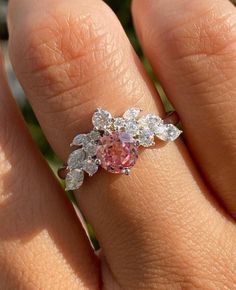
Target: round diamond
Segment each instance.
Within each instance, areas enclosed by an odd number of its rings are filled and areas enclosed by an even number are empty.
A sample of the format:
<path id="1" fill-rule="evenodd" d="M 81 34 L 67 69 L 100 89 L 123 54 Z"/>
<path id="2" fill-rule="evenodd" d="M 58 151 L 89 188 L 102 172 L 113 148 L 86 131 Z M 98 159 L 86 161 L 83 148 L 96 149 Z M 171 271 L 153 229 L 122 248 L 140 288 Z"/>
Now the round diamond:
<path id="1" fill-rule="evenodd" d="M 147 115 L 142 117 L 138 122 L 140 127 L 145 129 L 149 129 L 151 131 L 155 134 L 155 133 L 158 129 L 158 128 L 162 123 L 163 125 L 163 120 L 159 117 L 155 115 L 151 114 L 149 114 Z"/>
<path id="2" fill-rule="evenodd" d="M 124 129 L 126 122 L 126 120 L 122 118 L 115 118 L 114 122 L 114 126 L 116 130 Z"/>
<path id="3" fill-rule="evenodd" d="M 139 131 L 139 129 L 138 125 L 136 121 L 129 121 L 126 123 L 125 130 L 126 132 L 131 135 L 134 136 L 138 135 Z"/>
<path id="4" fill-rule="evenodd" d="M 92 121 L 92 122 L 94 126 L 97 130 L 105 130 L 110 127 L 110 126 L 112 122 L 112 116 L 109 112 L 102 109 L 97 109 L 93 116 Z"/>
<path id="5" fill-rule="evenodd" d="M 140 130 L 138 141 L 139 141 L 139 144 L 145 147 L 149 147 L 154 145 L 155 144 L 154 139 L 154 135 L 150 130 L 142 129 L 144 130 Z"/>
<path id="6" fill-rule="evenodd" d="M 138 149 L 132 137 L 133 136 L 129 136 L 130 143 L 123 140 L 128 138 L 127 133 L 118 132 L 114 132 L 109 135 L 104 135 L 100 140 L 101 144 L 98 146 L 97 153 L 97 157 L 101 162 L 101 167 L 102 167 L 110 172 L 115 173 L 123 173 L 125 169 L 129 169 L 133 167 L 138 157 Z M 125 137 L 124 134 L 127 134 Z"/>
<path id="7" fill-rule="evenodd" d="M 82 170 L 78 169 L 74 169 L 67 174 L 65 182 L 66 184 L 66 190 L 75 190 L 79 188 L 82 184 L 84 179 L 84 172 Z"/>
<path id="8" fill-rule="evenodd" d="M 69 169 L 82 168 L 83 164 L 83 162 L 85 159 L 86 158 L 86 154 L 83 149 L 78 149 L 74 151 L 70 154 L 70 155 L 68 159 L 68 167 Z"/>

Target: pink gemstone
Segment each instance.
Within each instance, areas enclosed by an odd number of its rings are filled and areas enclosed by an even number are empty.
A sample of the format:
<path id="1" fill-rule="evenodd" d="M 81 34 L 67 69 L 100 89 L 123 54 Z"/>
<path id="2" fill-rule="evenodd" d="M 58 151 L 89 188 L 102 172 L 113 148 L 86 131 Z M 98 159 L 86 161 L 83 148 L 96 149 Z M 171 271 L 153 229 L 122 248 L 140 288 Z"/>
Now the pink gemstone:
<path id="1" fill-rule="evenodd" d="M 134 140 L 129 134 L 121 132 L 114 132 L 109 135 L 105 135 L 99 139 L 101 143 L 98 147 L 97 152 L 97 157 L 101 162 L 102 167 L 110 172 L 115 173 L 122 173 L 124 169 L 129 169 L 134 166 L 138 157 L 138 149 L 135 144 Z"/>

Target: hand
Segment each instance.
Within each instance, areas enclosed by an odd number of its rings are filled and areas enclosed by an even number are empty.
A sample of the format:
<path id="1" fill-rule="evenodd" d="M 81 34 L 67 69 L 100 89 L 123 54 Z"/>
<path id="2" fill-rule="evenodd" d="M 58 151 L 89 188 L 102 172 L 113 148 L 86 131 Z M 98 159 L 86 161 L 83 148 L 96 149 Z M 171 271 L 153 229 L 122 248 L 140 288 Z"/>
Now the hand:
<path id="1" fill-rule="evenodd" d="M 228 0 L 134 0 L 132 8 L 135 26 L 146 55 L 149 59 L 168 96 L 175 107 L 182 121 L 185 141 L 165 144 L 162 148 L 147 149 L 141 155 L 130 176 L 116 176 L 103 171 L 86 181 L 76 195 L 82 211 L 94 228 L 102 249 L 100 257 L 96 257 L 63 191 L 35 147 L 10 95 L 2 68 L 0 79 L 0 125 L 0 289 L 133 289 L 137 290 L 166 289 L 236 289 L 236 152 L 236 77 L 236 10 Z M 159 96 L 132 48 L 116 17 L 102 1 L 90 0 L 53 0 L 47 1 L 11 0 L 9 9 L 10 55 L 17 75 L 49 141 L 60 158 L 65 161 L 68 157 L 70 140 L 79 132 L 87 132 L 91 127 L 91 116 L 96 107 L 103 107 L 118 116 L 131 106 L 141 107 L 146 112 L 158 113 L 163 117 L 163 109 Z"/>

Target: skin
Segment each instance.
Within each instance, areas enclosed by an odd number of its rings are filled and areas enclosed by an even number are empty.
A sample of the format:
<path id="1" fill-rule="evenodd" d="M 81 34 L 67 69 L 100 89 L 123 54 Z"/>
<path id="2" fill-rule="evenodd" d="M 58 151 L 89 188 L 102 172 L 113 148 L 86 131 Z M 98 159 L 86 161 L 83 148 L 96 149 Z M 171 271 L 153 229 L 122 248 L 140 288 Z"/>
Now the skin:
<path id="1" fill-rule="evenodd" d="M 134 23 L 145 53 L 181 119 L 185 138 L 142 153 L 130 176 L 117 176 L 101 171 L 91 179 L 87 180 L 76 194 L 82 212 L 94 228 L 102 249 L 99 258 L 94 254 L 68 200 L 32 141 L 13 100 L 6 81 L 2 65 L 0 71 L 0 243 L 0 289 L 17 289 L 136 289 L 175 289 L 236 289 L 236 224 L 236 181 L 235 177 L 236 163 L 236 103 L 234 99 L 236 95 L 236 10 L 228 0 L 134 0 L 132 4 Z M 10 51 L 13 66 L 30 102 L 49 141 L 60 158 L 65 162 L 69 152 L 69 144 L 76 133 L 91 130 L 91 114 L 98 107 L 104 107 L 116 116 L 133 106 L 141 107 L 146 112 L 163 114 L 163 108 L 158 94 L 131 46 L 121 26 L 113 13 L 102 1 L 96 0 L 20 0 L 11 0 L 9 9 Z"/>

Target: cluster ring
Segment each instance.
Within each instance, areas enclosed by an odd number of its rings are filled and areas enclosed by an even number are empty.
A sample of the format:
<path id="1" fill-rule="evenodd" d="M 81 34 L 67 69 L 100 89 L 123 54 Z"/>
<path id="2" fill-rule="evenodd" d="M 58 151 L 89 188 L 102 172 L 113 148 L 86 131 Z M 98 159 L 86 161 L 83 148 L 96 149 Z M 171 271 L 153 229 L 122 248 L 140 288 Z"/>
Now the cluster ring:
<path id="1" fill-rule="evenodd" d="M 163 119 L 154 114 L 148 114 L 140 117 L 142 110 L 137 108 L 131 108 L 126 111 L 122 117 L 113 117 L 109 111 L 99 108 L 95 112 L 92 118 L 93 128 L 88 134 L 77 134 L 70 145 L 75 148 L 69 156 L 66 166 L 59 171 L 59 177 L 65 177 L 66 190 L 75 190 L 80 188 L 83 184 L 85 172 L 91 177 L 97 172 L 100 167 L 112 173 L 129 175 L 131 169 L 135 164 L 138 158 L 138 150 L 140 146 L 145 147 L 150 147 L 155 145 L 157 139 L 167 142 L 176 140 L 182 132 L 174 125 L 178 122 L 176 114 L 172 114 Z"/>

